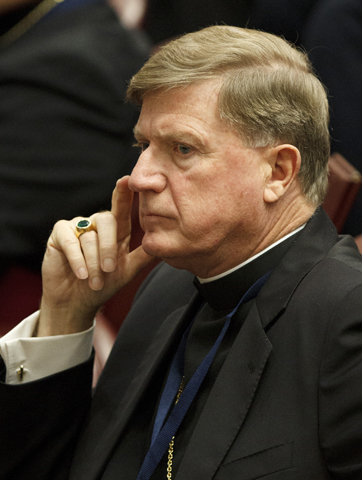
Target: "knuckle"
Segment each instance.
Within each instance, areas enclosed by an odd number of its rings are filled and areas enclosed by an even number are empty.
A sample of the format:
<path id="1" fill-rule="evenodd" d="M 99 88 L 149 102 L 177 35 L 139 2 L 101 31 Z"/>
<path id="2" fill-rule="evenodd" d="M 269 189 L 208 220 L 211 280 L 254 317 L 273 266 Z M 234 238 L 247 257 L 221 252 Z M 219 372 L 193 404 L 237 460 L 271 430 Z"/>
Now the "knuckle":
<path id="1" fill-rule="evenodd" d="M 77 241 L 76 237 L 72 237 L 68 236 L 64 238 L 61 244 L 62 245 L 63 245 L 64 250 L 68 250 L 77 245 Z"/>
<path id="2" fill-rule="evenodd" d="M 109 211 L 102 211 L 97 214 L 97 217 L 96 222 L 97 220 L 97 225 L 101 224 L 102 225 L 109 225 L 113 223 L 114 222 L 114 218 L 113 214 Z"/>
<path id="3" fill-rule="evenodd" d="M 58 230 L 63 228 L 64 227 L 69 224 L 69 222 L 65 220 L 60 220 L 56 222 L 53 228 L 53 231 L 58 231 Z"/>
<path id="4" fill-rule="evenodd" d="M 94 245 L 97 241 L 98 235 L 96 231 L 90 231 L 83 233 L 79 238 L 80 241 L 82 246 L 87 246 Z"/>
<path id="5" fill-rule="evenodd" d="M 112 216 L 111 212 L 108 210 L 103 210 L 99 212 L 98 213 L 97 215 L 101 217 L 105 217 Z"/>

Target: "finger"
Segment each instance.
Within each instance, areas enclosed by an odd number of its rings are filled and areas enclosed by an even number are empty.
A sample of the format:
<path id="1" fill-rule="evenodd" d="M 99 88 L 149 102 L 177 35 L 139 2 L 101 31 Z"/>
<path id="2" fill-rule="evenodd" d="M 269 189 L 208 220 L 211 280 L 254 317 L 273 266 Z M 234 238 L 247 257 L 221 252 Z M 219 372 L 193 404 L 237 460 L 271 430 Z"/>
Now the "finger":
<path id="1" fill-rule="evenodd" d="M 95 225 L 98 236 L 98 243 L 100 263 L 103 272 L 109 273 L 114 271 L 117 265 L 117 254 L 118 250 L 117 241 L 117 221 L 111 212 L 101 212 L 91 217 L 91 222 Z"/>
<path id="2" fill-rule="evenodd" d="M 89 285 L 91 289 L 97 291 L 102 289 L 104 285 L 104 278 L 100 262 L 99 246 L 99 242 L 98 235 L 96 231 L 89 231 L 80 236 L 79 239 L 83 254 L 85 260 L 89 278 Z"/>
<path id="3" fill-rule="evenodd" d="M 48 248 L 57 250 L 64 253 L 73 272 L 76 277 L 82 280 L 88 278 L 88 271 L 85 259 L 79 242 L 75 234 L 75 226 L 76 220 L 71 222 L 61 220 L 55 224 L 54 228 L 48 242 Z"/>
<path id="4" fill-rule="evenodd" d="M 117 220 L 117 237 L 120 242 L 131 234 L 131 217 L 133 197 L 133 192 L 129 189 L 128 184 L 129 176 L 125 176 L 118 180 L 112 196 L 112 205 L 111 212 Z"/>

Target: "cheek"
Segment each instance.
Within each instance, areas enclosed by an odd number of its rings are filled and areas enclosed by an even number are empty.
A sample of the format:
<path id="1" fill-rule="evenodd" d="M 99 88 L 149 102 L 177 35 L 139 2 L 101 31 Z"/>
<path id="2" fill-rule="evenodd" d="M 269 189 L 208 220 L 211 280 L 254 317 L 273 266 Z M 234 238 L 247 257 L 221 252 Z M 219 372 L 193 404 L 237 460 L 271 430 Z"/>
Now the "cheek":
<path id="1" fill-rule="evenodd" d="M 207 213 L 211 214 L 217 203 L 212 192 L 215 191 L 215 186 L 211 180 L 203 175 L 201 178 L 191 175 L 186 176 L 188 177 L 180 177 L 175 183 L 175 187 L 173 191 L 173 197 L 175 204 L 178 208 L 181 219 L 187 220 L 189 223 L 192 219 L 196 225 L 198 221 L 202 220 L 203 221 L 208 217 Z"/>
<path id="2" fill-rule="evenodd" d="M 225 189 L 222 196 L 215 191 L 212 195 L 209 191 L 200 190 L 193 198 L 191 202 L 186 195 L 180 209 L 180 232 L 182 236 L 192 241 L 196 244 L 214 246 L 226 235 L 231 226 L 236 227 L 240 222 L 241 217 L 238 205 L 239 202 L 235 202 L 235 195 L 231 196 L 226 194 Z"/>
<path id="3" fill-rule="evenodd" d="M 214 163 L 209 169 L 203 163 L 203 170 L 181 175 L 174 178 L 172 193 L 174 202 L 178 210 L 182 227 L 195 235 L 210 234 L 214 228 L 216 234 L 220 235 L 226 223 L 226 228 L 249 219 L 256 215 L 257 207 L 262 199 L 262 194 L 258 195 L 261 190 L 255 182 L 255 175 L 246 176 L 247 172 L 238 171 L 232 161 L 221 168 Z M 230 169 L 238 173 L 233 175 Z"/>

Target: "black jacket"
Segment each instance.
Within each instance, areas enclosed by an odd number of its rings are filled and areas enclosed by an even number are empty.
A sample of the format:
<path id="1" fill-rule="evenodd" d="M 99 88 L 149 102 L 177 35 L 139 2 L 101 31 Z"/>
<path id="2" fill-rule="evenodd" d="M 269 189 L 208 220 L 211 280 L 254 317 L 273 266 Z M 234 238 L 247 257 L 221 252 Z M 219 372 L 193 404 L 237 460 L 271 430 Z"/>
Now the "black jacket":
<path id="1" fill-rule="evenodd" d="M 141 67 L 149 55 L 148 43 L 140 33 L 127 31 L 107 4 L 99 0 L 92 3 L 57 13 L 57 8 L 27 31 L 17 40 L 4 48 L 0 48 L 0 261 L 3 268 L 5 263 L 31 264 L 39 270 L 47 239 L 54 223 L 63 218 L 70 219 L 79 214 L 87 216 L 101 209 L 109 209 L 111 194 L 117 179 L 131 172 L 139 154 L 133 147 L 133 128 L 138 116 L 138 109 L 124 102 L 127 82 Z M 65 0 L 60 6 L 64 7 L 74 0 Z"/>
<path id="2" fill-rule="evenodd" d="M 249 480 L 271 476 L 276 480 L 325 480 L 329 479 L 360 480 L 362 475 L 362 266 L 360 255 L 351 237 L 338 237 L 334 227 L 324 212 L 319 212 L 308 222 L 253 302 L 213 387 L 192 434 L 174 480 L 204 479 L 227 480 L 238 478 Z M 137 478 L 128 474 L 131 462 L 141 462 L 155 405 L 167 368 L 197 300 L 191 274 L 162 265 L 157 267 L 141 290 L 129 315 L 122 326 L 112 353 L 98 384 L 87 421 L 83 422 L 90 400 L 91 362 L 31 384 L 16 387 L 0 384 L 0 448 L 3 454 L 1 479 L 65 479 L 69 458 L 74 456 L 69 478 L 75 480 Z M 77 428 L 84 428 L 76 450 L 74 446 Z"/>

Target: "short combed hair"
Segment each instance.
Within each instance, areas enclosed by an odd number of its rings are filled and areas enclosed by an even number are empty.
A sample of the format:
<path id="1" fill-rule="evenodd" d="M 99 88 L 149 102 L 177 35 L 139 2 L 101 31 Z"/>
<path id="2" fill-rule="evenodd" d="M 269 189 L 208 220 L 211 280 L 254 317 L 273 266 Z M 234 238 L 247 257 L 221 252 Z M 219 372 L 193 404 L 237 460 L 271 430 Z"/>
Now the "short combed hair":
<path id="1" fill-rule="evenodd" d="M 240 135 L 246 146 L 250 148 L 270 147 L 285 143 L 294 145 L 301 153 L 302 162 L 299 174 L 299 180 L 303 194 L 314 206 L 318 206 L 324 199 L 328 184 L 328 161 L 330 144 L 328 127 L 329 115 L 328 101 L 324 87 L 314 74 L 307 55 L 295 48 L 280 37 L 254 30 L 225 26 L 212 26 L 176 39 L 167 44 L 154 54 L 137 74 L 132 79 L 128 89 L 127 98 L 140 105 L 147 93 L 162 89 L 180 88 L 211 79 L 223 79 L 219 97 L 220 118 L 232 125 Z"/>

